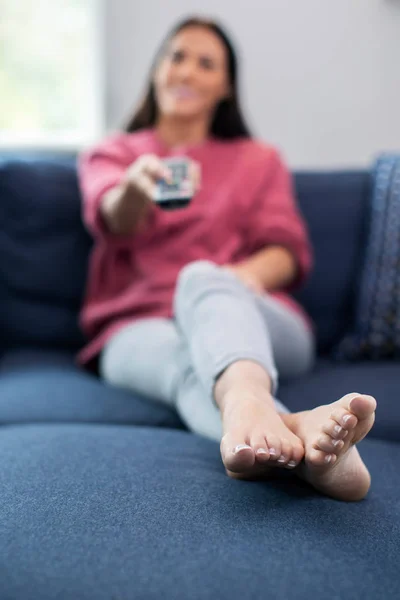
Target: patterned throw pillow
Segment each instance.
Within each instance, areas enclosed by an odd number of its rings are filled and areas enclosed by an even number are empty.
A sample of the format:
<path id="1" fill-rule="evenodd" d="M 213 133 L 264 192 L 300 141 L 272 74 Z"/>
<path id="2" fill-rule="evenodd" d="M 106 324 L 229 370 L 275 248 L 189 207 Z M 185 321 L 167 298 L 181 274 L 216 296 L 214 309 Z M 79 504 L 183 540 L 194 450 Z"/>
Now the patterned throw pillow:
<path id="1" fill-rule="evenodd" d="M 373 191 L 371 199 L 369 232 L 357 303 L 354 331 L 341 342 L 334 352 L 335 357 L 340 360 L 355 360 L 364 358 L 375 359 L 400 357 L 400 155 L 382 155 L 375 164 Z"/>

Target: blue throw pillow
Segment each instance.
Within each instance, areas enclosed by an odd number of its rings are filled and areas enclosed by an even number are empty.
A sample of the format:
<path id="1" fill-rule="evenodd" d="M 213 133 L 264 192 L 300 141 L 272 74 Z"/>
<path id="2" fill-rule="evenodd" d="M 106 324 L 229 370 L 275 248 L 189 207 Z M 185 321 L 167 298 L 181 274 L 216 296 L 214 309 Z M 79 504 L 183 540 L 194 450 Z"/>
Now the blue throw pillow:
<path id="1" fill-rule="evenodd" d="M 381 358 L 400 357 L 400 155 L 382 155 L 375 164 L 373 191 L 371 197 L 369 234 L 359 291 L 354 330 L 339 345 L 333 354 L 340 360 L 355 360 L 363 358 L 377 359 Z"/>
<path id="2" fill-rule="evenodd" d="M 77 317 L 85 284 L 87 260 L 91 242 L 81 222 L 80 198 L 74 158 L 56 160 L 33 159 L 29 160 L 6 159 L 0 162 L 0 329 L 4 346 L 37 346 L 76 349 L 83 343 Z"/>

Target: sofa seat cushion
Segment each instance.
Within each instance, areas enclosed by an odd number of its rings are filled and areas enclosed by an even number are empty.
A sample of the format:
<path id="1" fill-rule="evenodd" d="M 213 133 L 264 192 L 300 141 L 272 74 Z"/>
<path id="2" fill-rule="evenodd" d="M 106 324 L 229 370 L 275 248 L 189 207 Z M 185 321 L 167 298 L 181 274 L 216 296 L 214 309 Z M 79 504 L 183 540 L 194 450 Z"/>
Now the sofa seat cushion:
<path id="1" fill-rule="evenodd" d="M 400 549 L 400 446 L 375 440 L 362 442 L 361 451 L 372 471 L 373 485 L 368 499 L 358 504 L 345 504 L 320 496 L 291 475 L 280 481 L 261 483 L 234 481 L 226 476 L 222 467 L 217 444 L 184 432 L 147 428 L 86 425 L 33 426 L 0 428 L 0 485 L 2 492 L 2 509 L 0 513 L 0 597 L 21 600 L 77 600 L 149 600 L 162 598 L 178 600 L 241 600 L 333 598 L 350 598 L 354 600 L 396 599 L 400 583 L 398 559 Z"/>
<path id="2" fill-rule="evenodd" d="M 164 405 L 149 401 L 119 389 L 108 386 L 97 378 L 81 370 L 75 365 L 73 355 L 66 352 L 49 352 L 36 350 L 22 350 L 6 353 L 0 361 L 0 424 L 44 422 L 79 422 L 129 424 L 174 427 L 183 427 L 176 414 Z"/>
<path id="3" fill-rule="evenodd" d="M 348 393 L 357 392 L 373 395 L 378 403 L 375 425 L 369 436 L 400 442 L 400 413 L 399 390 L 399 363 L 388 361 L 382 362 L 336 363 L 327 359 L 319 359 L 313 372 L 301 378 L 288 382 L 282 382 L 278 394 L 279 398 L 292 412 L 304 410 L 323 404 L 333 402 Z"/>

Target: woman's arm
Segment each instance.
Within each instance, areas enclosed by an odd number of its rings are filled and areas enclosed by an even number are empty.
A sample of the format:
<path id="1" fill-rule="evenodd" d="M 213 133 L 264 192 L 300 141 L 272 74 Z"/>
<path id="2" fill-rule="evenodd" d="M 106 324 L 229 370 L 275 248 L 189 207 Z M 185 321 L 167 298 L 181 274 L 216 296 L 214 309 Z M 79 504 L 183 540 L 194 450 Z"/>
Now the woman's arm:
<path id="1" fill-rule="evenodd" d="M 105 193 L 101 201 L 99 209 L 101 217 L 108 231 L 114 235 L 129 235 L 134 233 L 145 211 L 145 205 L 140 201 L 136 190 L 132 189 L 128 182 L 123 182 Z"/>
<path id="2" fill-rule="evenodd" d="M 238 264 L 229 267 L 242 281 L 257 289 L 257 291 L 271 291 L 288 287 L 295 280 L 297 269 L 296 260 L 292 253 L 286 248 L 279 246 L 270 246 L 259 251 L 244 261 Z"/>
<path id="3" fill-rule="evenodd" d="M 78 178 L 82 199 L 82 215 L 85 226 L 95 238 L 101 238 L 113 235 L 120 226 L 120 219 L 115 217 L 116 206 L 120 205 L 122 196 L 126 190 L 120 186 L 125 173 L 134 158 L 131 152 L 128 152 L 122 135 L 116 135 L 106 139 L 96 147 L 82 152 L 78 160 Z"/>
<path id="4" fill-rule="evenodd" d="M 165 168 L 157 156 L 149 154 L 142 154 L 135 157 L 131 149 L 126 147 L 126 142 L 123 136 L 115 136 L 106 140 L 99 146 L 82 154 L 78 164 L 79 180 L 83 201 L 83 218 L 88 229 L 95 236 L 131 236 L 142 226 L 153 206 L 153 194 L 157 179 L 161 178 L 170 179 L 169 170 Z"/>
<path id="5" fill-rule="evenodd" d="M 292 179 L 289 170 L 276 151 L 270 150 L 266 161 L 261 166 L 263 172 L 255 193 L 243 199 L 246 203 L 243 221 L 247 257 L 231 267 L 243 281 L 247 280 L 254 289 L 270 291 L 281 289 L 292 289 L 302 283 L 310 271 L 312 262 L 312 252 L 306 224 L 301 214 L 295 198 Z"/>

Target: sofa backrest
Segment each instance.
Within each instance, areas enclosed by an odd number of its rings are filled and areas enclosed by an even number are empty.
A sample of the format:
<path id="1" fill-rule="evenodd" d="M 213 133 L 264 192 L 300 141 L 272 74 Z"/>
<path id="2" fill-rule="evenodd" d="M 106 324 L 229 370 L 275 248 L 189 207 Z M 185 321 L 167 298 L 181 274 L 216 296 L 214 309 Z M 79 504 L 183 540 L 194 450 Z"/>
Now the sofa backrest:
<path id="1" fill-rule="evenodd" d="M 78 325 L 77 316 L 84 288 L 88 256 L 91 241 L 81 222 L 79 193 L 74 158 L 61 158 L 52 160 L 37 159 L 11 160 L 0 161 L 0 332 L 3 347 L 22 346 L 58 347 L 74 350 L 83 344 L 83 338 Z"/>
<path id="2" fill-rule="evenodd" d="M 0 332 L 2 347 L 22 346 L 58 347 L 75 350 L 84 342 L 78 324 L 78 312 L 84 291 L 86 268 L 91 241 L 81 222 L 80 200 L 74 158 L 58 158 L 2 159 L 0 163 Z M 299 173 L 294 176 L 300 207 L 308 223 L 315 252 L 315 269 L 308 283 L 297 295 L 317 325 L 319 346 L 322 351 L 328 350 L 350 325 L 364 237 L 368 202 L 369 174 L 365 172 L 338 173 Z"/>
<path id="3" fill-rule="evenodd" d="M 343 336 L 351 327 L 354 320 L 355 301 L 360 277 L 369 220 L 369 208 L 372 179 L 370 171 L 299 173 L 295 175 L 296 190 L 300 207 L 308 225 L 315 256 L 314 271 L 305 286 L 295 296 L 305 306 L 317 326 L 319 350 L 327 353 Z"/>

